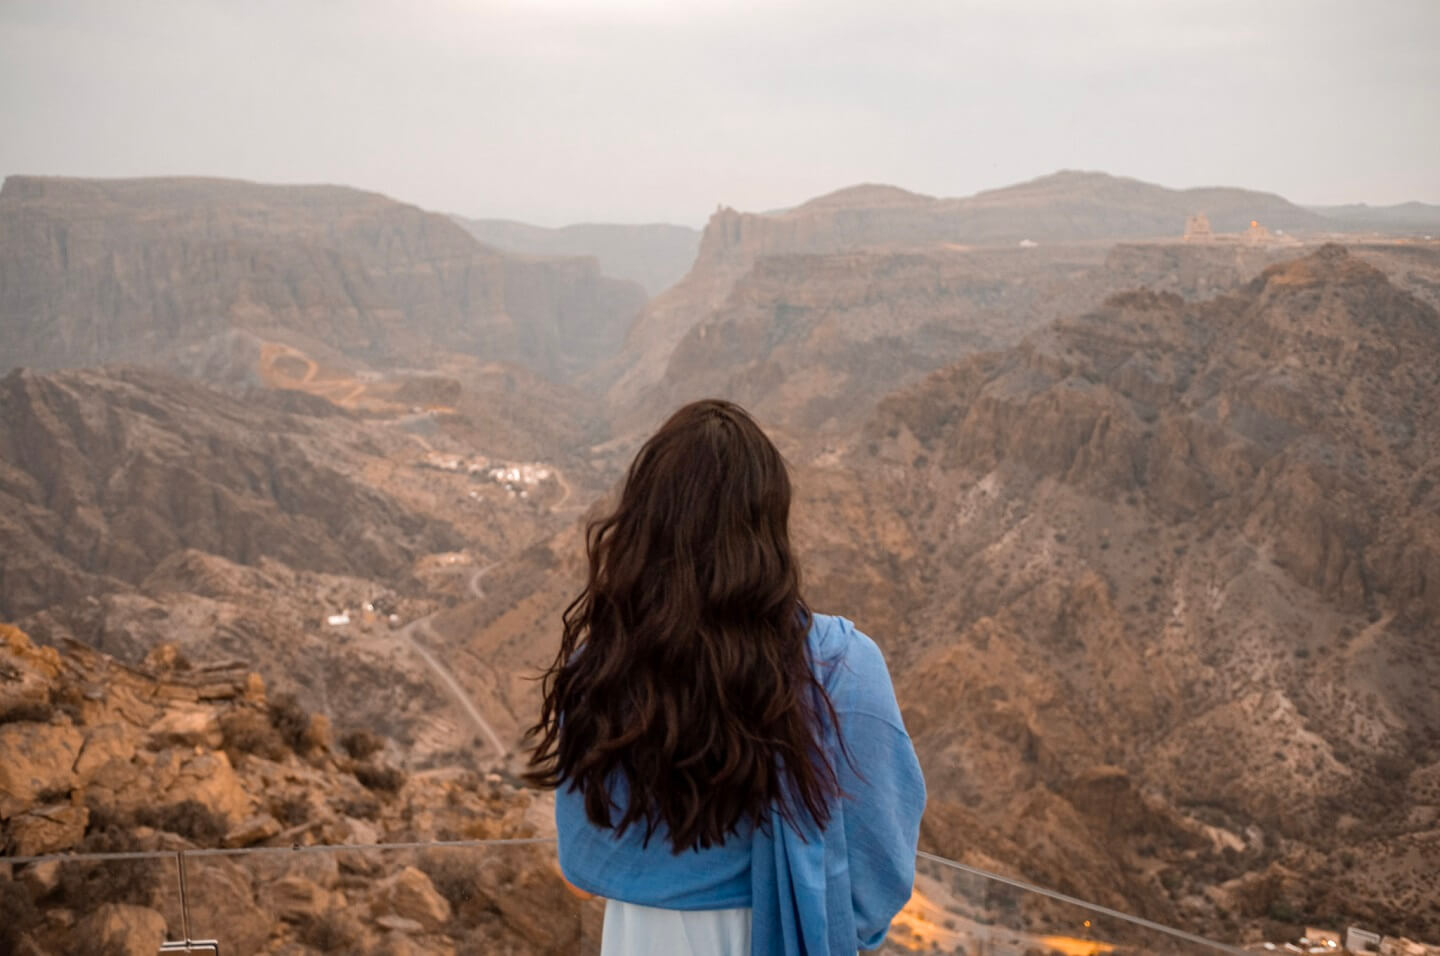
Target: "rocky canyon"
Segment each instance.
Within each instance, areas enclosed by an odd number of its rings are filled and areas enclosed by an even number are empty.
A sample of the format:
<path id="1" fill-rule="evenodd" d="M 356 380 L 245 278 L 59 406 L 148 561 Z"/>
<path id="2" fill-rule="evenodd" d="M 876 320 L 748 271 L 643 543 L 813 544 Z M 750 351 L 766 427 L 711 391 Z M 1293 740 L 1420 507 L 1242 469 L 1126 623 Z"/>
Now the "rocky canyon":
<path id="1" fill-rule="evenodd" d="M 679 403 L 712 394 L 742 402 L 774 436 L 792 467 L 807 600 L 852 619 L 884 649 L 930 788 L 921 849 L 1231 943 L 1269 938 L 1280 929 L 1350 921 L 1440 938 L 1440 313 L 1440 243 L 1387 233 L 1385 223 L 1240 189 L 1175 190 L 1095 173 L 1066 172 L 956 200 L 865 184 L 770 213 L 719 208 L 703 231 L 632 227 L 553 230 L 451 218 L 360 190 L 199 179 L 95 180 L 10 176 L 0 193 L 0 834 L 11 856 L 549 837 L 549 797 L 516 777 L 563 610 L 582 583 L 584 524 L 603 512 L 640 441 Z M 596 945 L 597 910 L 568 896 L 543 843 L 488 854 L 451 849 L 215 857 L 196 885 L 228 915 L 211 930 L 226 952 L 577 952 Z M 165 874 L 0 860 L 1 946 L 31 954 L 64 953 L 76 935 L 180 933 Z M 924 937 L 899 935 L 890 951 L 924 950 Z M 1181 238 L 1198 212 L 1214 232 Z"/>

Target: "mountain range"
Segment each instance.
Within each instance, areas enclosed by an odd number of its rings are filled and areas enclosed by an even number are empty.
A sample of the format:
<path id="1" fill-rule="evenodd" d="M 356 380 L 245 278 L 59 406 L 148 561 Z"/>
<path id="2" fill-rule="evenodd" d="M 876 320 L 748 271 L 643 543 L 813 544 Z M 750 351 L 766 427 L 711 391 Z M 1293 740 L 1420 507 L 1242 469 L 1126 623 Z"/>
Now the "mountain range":
<path id="1" fill-rule="evenodd" d="M 240 362 L 232 377 L 252 376 L 262 343 L 278 338 L 309 349 L 319 345 L 356 363 L 425 364 L 437 349 L 524 363 L 561 380 L 614 351 L 646 295 L 636 284 L 604 277 L 591 260 L 517 258 L 484 246 L 447 218 L 370 193 L 330 186 L 271 186 L 207 179 L 97 180 L 10 176 L 0 190 L 0 327 L 5 333 L 0 372 L 18 366 L 53 368 L 125 361 L 202 369 L 213 376 L 217 362 Z"/>
<path id="2" fill-rule="evenodd" d="M 83 181 L 11 176 L 0 200 L 0 440 L 0 617 L 18 623 L 0 679 L 0 746 L 116 735 L 113 780 L 127 781 L 182 744 L 239 781 L 225 791 L 155 791 L 152 803 L 194 798 L 228 819 L 208 838 L 177 817 L 146 823 L 71 761 L 44 792 L 0 781 L 0 837 L 14 846 L 45 832 L 55 848 L 205 839 L 269 846 L 293 837 L 240 825 L 254 815 L 286 816 L 265 788 L 309 803 L 307 840 L 340 839 L 355 818 L 388 838 L 453 836 L 458 806 L 491 833 L 544 832 L 545 798 L 507 783 L 565 607 L 583 581 L 583 523 L 603 510 L 639 441 L 680 401 L 720 393 L 748 404 L 783 448 L 796 479 L 795 531 L 811 605 L 852 618 L 884 648 L 931 790 L 923 848 L 1234 942 L 1296 924 L 1356 922 L 1434 936 L 1440 835 L 1440 660 L 1434 652 L 1440 581 L 1440 243 L 1367 235 L 1336 246 L 1334 221 L 1266 194 L 1237 190 L 1176 191 L 1092 173 L 1064 173 L 962 200 L 931 199 L 891 187 L 857 186 L 775 213 L 716 211 L 685 275 L 649 300 L 636 283 L 606 276 L 592 247 L 566 259 L 490 248 L 446 218 L 355 190 L 190 180 Z M 180 659 L 199 674 L 214 662 L 242 675 L 180 738 L 149 731 L 167 712 L 116 714 L 115 707 L 59 706 L 115 672 L 125 695 L 170 693 Z M 537 903 L 450 901 L 465 926 L 509 927 L 515 947 L 564 952 L 584 926 L 543 931 L 555 884 L 543 861 L 529 858 L 494 879 L 536 889 Z M 341 807 L 390 773 L 325 737 L 325 727 L 377 734 L 379 761 L 410 779 L 369 818 Z M 322 913 L 281 907 L 241 952 L 282 952 Z M 389 917 L 389 889 L 304 876 Z M 27 905 L 75 916 L 66 888 L 33 877 Z M 1261 221 L 1270 233 L 1182 241 L 1185 218 L 1200 211 L 1222 235 Z M 263 726 L 310 728 L 320 729 L 273 748 Z M 227 743 L 224 723 L 244 720 L 251 745 Z M 237 898 L 268 905 L 252 873 Z M 374 942 L 372 918 L 344 931 Z M 497 775 L 483 786 L 456 767 Z"/>

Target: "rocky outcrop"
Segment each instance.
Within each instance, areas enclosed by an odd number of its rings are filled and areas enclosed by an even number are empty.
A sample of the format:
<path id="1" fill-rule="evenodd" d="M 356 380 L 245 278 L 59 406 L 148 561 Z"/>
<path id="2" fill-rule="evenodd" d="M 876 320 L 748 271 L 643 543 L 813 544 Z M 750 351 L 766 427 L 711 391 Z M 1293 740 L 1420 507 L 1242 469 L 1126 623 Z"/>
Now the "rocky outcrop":
<path id="1" fill-rule="evenodd" d="M 5 569 L 0 614 L 14 618 L 51 605 L 139 584 L 161 560 L 181 549 L 194 548 L 247 564 L 266 556 L 300 567 L 400 579 L 418 554 L 457 548 L 461 540 L 452 527 L 415 511 L 353 478 L 346 468 L 371 442 L 353 427 L 307 416 L 269 413 L 195 384 L 152 371 L 123 369 L 56 373 L 14 372 L 0 381 L 0 566 Z"/>
<path id="2" fill-rule="evenodd" d="M 1276 195 L 1231 188 L 1172 190 L 1161 186 L 1095 172 L 1063 171 L 1034 180 L 957 199 L 939 199 L 888 186 L 866 185 L 844 189 L 777 213 L 741 213 L 725 207 L 714 213 L 702 238 L 697 267 L 713 263 L 753 262 L 760 257 L 782 253 L 828 253 L 871 246 L 943 243 L 978 244 L 1014 244 L 1024 240 L 1041 243 L 1179 237 L 1186 218 L 1197 212 L 1206 213 L 1216 232 L 1239 233 L 1254 219 L 1288 232 L 1325 230 L 1331 225 L 1324 217 L 1294 205 Z"/>
<path id="3" fill-rule="evenodd" d="M 902 424 L 949 465 L 984 474 L 1006 462 L 1111 497 L 1141 494 L 1172 520 L 1194 517 L 1224 501 L 1254 541 L 1263 540 L 1297 581 L 1363 611 L 1385 587 L 1377 566 L 1426 552 L 1430 539 L 1424 495 L 1415 504 L 1414 476 L 1433 469 L 1440 423 L 1429 410 L 1440 396 L 1429 365 L 1440 344 L 1440 320 L 1434 311 L 1389 283 L 1383 274 L 1332 246 L 1310 256 L 1266 271 L 1240 296 L 1190 308 L 1178 297 L 1146 292 L 1114 297 L 1098 312 L 1059 324 L 999 361 L 987 358 L 942 374 L 921 389 L 947 390 L 958 399 L 947 407 L 916 394 L 915 416 L 902 412 L 883 428 L 887 433 Z M 1411 595 L 1406 587 L 1401 612 L 1430 617 L 1440 612 L 1428 591 Z M 899 412 L 909 399 L 896 398 L 886 410 Z"/>
<path id="4" fill-rule="evenodd" d="M 1055 323 L 1012 349 L 974 356 L 884 400 L 851 459 L 869 486 L 889 486 L 890 507 L 905 517 L 912 545 L 893 571 L 912 595 L 890 638 L 900 695 L 931 786 L 931 813 L 967 824 L 934 831 L 941 851 L 960 853 L 973 840 L 1023 845 L 1032 876 L 1095 898 L 1117 885 L 1129 908 L 1175 919 L 1234 919 L 1244 894 L 1222 888 L 1279 860 L 1313 888 L 1344 885 L 1351 912 L 1373 912 L 1418 884 L 1440 890 L 1418 865 L 1337 878 L 1334 860 L 1365 852 L 1399 860 L 1424 834 L 1432 800 L 1409 788 L 1410 775 L 1436 772 L 1440 671 L 1428 643 L 1440 618 L 1437 596 L 1440 498 L 1428 475 L 1440 472 L 1440 314 L 1356 256 L 1334 246 L 1268 268 L 1236 293 L 1197 303 L 1154 290 L 1117 295 L 1085 315 Z M 1422 935 L 1440 928 L 1416 913 L 1404 925 Z M 1318 890 L 1298 906 L 1325 907 Z"/>
<path id="5" fill-rule="evenodd" d="M 448 218 L 368 193 L 334 186 L 272 186 L 213 179 L 90 180 L 10 176 L 0 191 L 0 324 L 8 330 L 2 373 L 17 365 L 44 368 L 83 366 L 118 361 L 176 366 L 188 351 L 225 341 L 234 330 L 303 337 L 365 362 L 413 364 L 436 348 L 525 363 L 551 376 L 568 376 L 614 350 L 645 295 L 637 285 L 601 276 L 595 263 L 583 260 L 536 261 L 507 256 L 479 243 Z"/>
<path id="6" fill-rule="evenodd" d="M 154 909 L 125 904 L 106 903 L 97 908 L 74 927 L 76 951 L 114 956 L 151 956 L 158 951 L 165 938 L 166 923 L 163 915 Z"/>
<path id="7" fill-rule="evenodd" d="M 72 727 L 25 721 L 0 725 L 0 819 L 9 819 L 43 797 L 68 794 L 75 781 L 74 766 L 84 738 Z"/>
<path id="8" fill-rule="evenodd" d="M 198 848 L 251 847 L 253 855 L 201 855 L 188 858 L 185 872 L 192 936 L 219 939 L 225 953 L 293 953 L 300 947 L 372 952 L 393 934 L 415 938 L 425 951 L 573 952 L 579 923 L 546 847 L 493 848 L 420 857 L 408 851 L 291 852 L 291 847 L 452 839 L 468 836 L 529 837 L 550 820 L 550 809 L 536 795 L 457 767 L 389 780 L 363 772 L 369 764 L 306 740 L 294 705 L 269 702 L 253 674 L 209 682 L 204 700 L 187 699 L 187 685 L 166 674 L 145 674 L 87 648 L 39 649 L 20 631 L 7 629 L 0 633 L 0 687 L 26 672 L 44 672 L 48 711 L 41 720 L 0 722 L 0 773 L 5 773 L 5 811 L 0 820 L 0 844 L 10 858 L 74 851 L 166 854 L 158 858 L 7 864 L 0 873 L 8 920 L 0 944 L 42 954 L 80 951 L 155 952 L 161 940 L 181 934 L 173 852 Z M 153 731 L 156 726 L 186 726 L 201 712 L 223 729 L 224 741 L 212 747 L 208 734 L 177 742 Z"/>
<path id="9" fill-rule="evenodd" d="M 88 809 L 67 803 L 36 807 L 10 818 L 7 825 L 7 852 L 17 856 L 28 856 L 54 853 L 74 848 L 82 841 L 88 819 Z"/>
<path id="10" fill-rule="evenodd" d="M 648 304 L 631 329 L 622 352 L 592 377 L 607 390 L 621 432 L 652 427 L 660 410 L 706 394 L 723 394 L 764 408 L 769 422 L 841 432 L 856 426 L 879 397 L 977 349 L 1007 347 L 1052 321 L 1093 308 L 1111 294 L 1143 287 L 1196 300 L 1234 291 L 1271 263 L 1299 255 L 1299 243 L 1181 242 L 1178 230 L 1193 203 L 1215 211 L 1217 229 L 1234 232 L 1256 217 L 1291 232 L 1329 228 L 1323 220 L 1274 196 L 1227 189 L 1177 191 L 1097 174 L 1065 173 L 961 200 L 939 200 L 884 186 L 853 187 L 781 212 L 751 214 L 721 208 L 707 226 L 694 268 L 684 279 Z M 1433 250 L 1374 242 L 1363 253 L 1428 302 L 1440 285 L 1440 261 Z"/>
<path id="11" fill-rule="evenodd" d="M 621 431 L 687 400 L 721 394 L 743 403 L 769 422 L 808 436 L 852 432 L 882 396 L 970 353 L 1012 344 L 1029 331 L 1061 316 L 1077 302 L 1098 302 L 1108 292 L 1131 285 L 1124 276 L 1106 270 L 1102 250 L 935 249 L 776 256 L 761 259 L 735 281 L 726 299 L 700 316 L 678 341 L 649 386 L 618 417 Z M 626 396 L 618 390 L 611 395 L 620 403 Z"/>
<path id="12" fill-rule="evenodd" d="M 378 884 L 373 895 L 373 910 L 378 915 L 394 915 L 418 924 L 422 929 L 432 931 L 441 927 L 452 917 L 451 908 L 447 900 L 438 893 L 428 876 L 418 868 L 409 866 Z"/>
<path id="13" fill-rule="evenodd" d="M 620 431 L 646 424 L 661 410 L 707 395 L 724 395 L 750 406 L 768 422 L 807 436 L 838 436 L 855 431 L 880 398 L 976 351 L 1008 347 L 1049 324 L 1099 306 L 1109 296 L 1141 287 L 1193 301 L 1239 290 L 1263 269 L 1296 253 L 1295 247 L 1211 246 L 1175 242 L 1097 246 L 929 248 L 808 255 L 778 255 L 761 258 L 733 282 L 724 301 L 690 319 L 692 325 L 674 344 L 660 371 L 647 371 L 654 383 L 628 397 L 638 378 L 632 375 L 614 390 Z M 1364 251 L 1369 260 L 1402 276 L 1407 290 L 1423 291 L 1427 276 L 1440 276 L 1440 255 L 1413 256 L 1392 245 Z"/>

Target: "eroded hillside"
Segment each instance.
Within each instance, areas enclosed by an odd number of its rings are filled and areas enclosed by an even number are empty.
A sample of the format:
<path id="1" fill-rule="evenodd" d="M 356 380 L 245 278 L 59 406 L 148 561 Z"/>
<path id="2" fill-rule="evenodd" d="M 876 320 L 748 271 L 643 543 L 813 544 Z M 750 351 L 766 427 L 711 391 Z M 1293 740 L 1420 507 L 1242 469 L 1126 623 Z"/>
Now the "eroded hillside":
<path id="1" fill-rule="evenodd" d="M 383 367 L 427 362 L 442 351 L 523 363 L 554 378 L 571 377 L 614 351 L 646 297 L 639 285 L 602 276 L 593 259 L 508 256 L 481 244 L 448 218 L 369 193 L 334 186 L 269 186 L 236 181 L 186 178 L 113 180 L 10 176 L 0 191 L 0 327 L 5 328 L 2 372 L 18 366 L 58 368 L 128 361 L 202 374 L 209 380 L 253 374 L 256 352 L 268 341 L 328 349 L 358 363 Z"/>
<path id="2" fill-rule="evenodd" d="M 968 243 L 926 232 L 946 202 L 885 187 L 861 187 L 762 217 L 717 212 L 693 271 L 644 309 L 617 353 L 625 293 L 583 264 L 500 257 L 438 218 L 364 193 L 171 180 L 122 185 L 11 178 L 3 198 L 3 287 L 16 342 L 40 365 L 132 357 L 191 377 L 132 367 L 10 373 L 0 384 L 0 613 L 44 644 L 46 700 L 67 701 L 66 668 L 87 666 L 87 689 L 173 681 L 177 659 L 259 671 L 272 695 L 197 699 L 200 747 L 218 767 L 210 724 L 239 708 L 274 729 L 300 721 L 274 699 L 294 691 L 299 708 L 381 736 L 389 769 L 453 774 L 444 801 L 483 816 L 453 790 L 490 793 L 468 770 L 507 772 L 536 709 L 535 673 L 554 655 L 560 615 L 582 582 L 582 533 L 647 429 L 685 399 L 719 393 L 751 405 L 792 462 L 807 599 L 853 619 L 884 646 L 931 785 L 925 847 L 1192 929 L 1234 938 L 1284 921 L 1352 919 L 1432 936 L 1440 795 L 1436 582 L 1439 578 L 1440 247 L 1372 241 L 1344 250 L 1283 242 L 1088 241 L 1061 232 L 1021 246 L 1002 230 Z M 1061 176 L 966 200 L 970 224 L 1040 228 L 1054 218 L 1128 232 L 1197 199 L 1105 177 Z M 3 725 L 80 743 L 122 717 L 144 733 L 167 713 L 27 709 Z M 77 771 L 14 813 L 67 822 L 65 849 L 90 839 L 88 779 Z M 359 759 L 308 744 L 258 760 L 313 769 L 284 779 L 322 804 Z M 257 811 L 276 771 L 237 752 L 225 758 L 242 780 Z M 256 948 L 300 940 L 311 916 L 280 913 Z M 343 875 L 312 898 L 353 902 L 372 892 Z M 1278 198 L 1224 190 L 1220 200 L 1290 214 Z M 42 910 L 83 915 L 48 883 L 35 899 Z M 345 929 L 378 946 L 382 924 Z M 343 840 L 338 824 L 305 838 Z"/>
<path id="3" fill-rule="evenodd" d="M 451 636 L 430 630 L 435 611 L 481 593 L 484 572 L 572 519 L 596 479 L 573 456 L 517 461 L 497 454 L 476 422 L 462 412 L 383 421 L 358 417 L 318 397 L 288 390 L 256 390 L 236 398 L 154 370 L 118 368 L 48 373 L 14 372 L 0 382 L 0 615 L 52 645 L 72 638 L 136 664 L 156 645 L 171 642 L 195 657 L 245 660 L 281 689 L 300 692 L 311 708 L 402 740 L 411 763 L 430 764 L 477 741 L 472 759 L 498 765 L 512 742 L 510 715 L 492 711 L 477 720 L 465 712 L 497 676 L 467 671 L 467 658 L 449 648 L 441 665 L 429 664 L 421 650 L 445 648 Z M 553 456 L 568 432 L 535 428 L 529 439 Z M 501 721 L 508 734 L 497 747 L 492 730 L 488 721 Z M 458 671 L 468 688 L 457 695 L 450 683 Z M 580 414 L 560 416 L 573 427 Z"/>
<path id="4" fill-rule="evenodd" d="M 1192 925 L 1235 924 L 1278 915 L 1377 921 L 1434 936 L 1440 801 L 1440 668 L 1432 647 L 1440 611 L 1440 417 L 1440 316 L 1337 246 L 1305 258 L 1270 268 L 1240 293 L 1197 304 L 1150 291 L 1117 296 L 1092 313 L 1056 325 L 1012 350 L 975 357 L 886 400 L 852 461 L 871 484 L 885 483 L 913 535 L 911 555 L 895 568 L 918 598 L 891 640 L 908 721 L 933 786 L 925 833 L 941 851 L 992 861 L 1021 858 L 1034 877 Z"/>

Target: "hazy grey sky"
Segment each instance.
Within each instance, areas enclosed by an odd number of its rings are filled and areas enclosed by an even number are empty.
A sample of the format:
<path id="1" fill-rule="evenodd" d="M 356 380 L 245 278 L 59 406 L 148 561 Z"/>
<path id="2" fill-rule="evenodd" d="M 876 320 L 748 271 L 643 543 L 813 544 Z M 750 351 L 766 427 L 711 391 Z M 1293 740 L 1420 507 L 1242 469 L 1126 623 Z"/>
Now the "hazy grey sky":
<path id="1" fill-rule="evenodd" d="M 962 195 L 1065 168 L 1097 169 L 1179 187 L 1220 184 L 1273 190 L 1301 203 L 1440 201 L 1440 0 L 953 0 L 937 3 L 826 0 L 754 3 L 689 0 L 411 0 L 407 2 L 147 0 L 0 0 L 0 172 L 109 176 L 199 174 L 284 182 L 333 182 L 371 189 L 433 209 L 538 222 L 667 220 L 699 225 L 719 201 L 743 209 L 779 208 L 857 181 L 886 182 L 934 195 Z"/>

